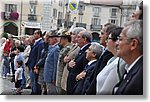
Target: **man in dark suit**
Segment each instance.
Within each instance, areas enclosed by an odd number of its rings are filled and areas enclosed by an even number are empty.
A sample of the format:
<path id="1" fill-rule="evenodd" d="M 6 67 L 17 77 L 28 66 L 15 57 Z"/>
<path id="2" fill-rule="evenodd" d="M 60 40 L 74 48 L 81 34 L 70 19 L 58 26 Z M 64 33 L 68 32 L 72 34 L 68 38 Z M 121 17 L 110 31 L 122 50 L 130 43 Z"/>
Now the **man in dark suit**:
<path id="1" fill-rule="evenodd" d="M 108 61 L 112 56 L 113 58 L 113 54 L 107 50 L 105 50 L 103 54 L 101 54 L 103 55 L 99 57 L 101 58 L 99 58 L 97 63 L 91 75 L 90 77 L 89 75 L 89 80 L 90 84 L 88 88 L 87 88 L 85 93 L 88 95 L 96 95 L 96 78 L 98 74 L 106 65 Z"/>
<path id="2" fill-rule="evenodd" d="M 31 83 L 32 89 L 32 93 L 30 94 L 41 94 L 41 90 L 38 89 L 41 89 L 36 87 L 38 87 L 37 82 L 38 78 L 38 74 L 34 72 L 35 67 L 36 69 L 36 64 L 37 64 L 40 58 L 42 50 L 44 46 L 44 44 L 43 46 L 44 42 L 42 38 L 42 32 L 40 30 L 36 30 L 34 33 L 35 41 L 34 45 L 31 47 L 31 52 L 30 50 L 29 58 L 26 64 L 28 66 L 30 73 Z"/>
<path id="3" fill-rule="evenodd" d="M 98 74 L 106 65 L 109 59 L 113 57 L 113 55 L 109 50 L 108 52 L 106 44 L 107 40 L 106 42 L 108 35 L 109 37 L 109 32 L 116 28 L 117 26 L 113 24 L 109 23 L 106 23 L 103 28 L 102 27 L 101 33 L 99 37 L 100 37 L 100 44 L 104 46 L 105 47 L 106 47 L 104 51 L 100 57 L 99 58 L 97 62 L 97 64 L 94 69 L 91 75 L 87 77 L 89 77 L 89 82 L 87 83 L 90 83 L 89 87 L 87 87 L 86 92 L 87 95 L 96 95 L 96 78 Z"/>
<path id="4" fill-rule="evenodd" d="M 87 66 L 88 60 L 86 58 L 86 52 L 85 52 L 89 47 L 91 45 L 90 42 L 92 41 L 92 37 L 91 33 L 90 33 L 86 31 L 81 31 L 78 35 L 77 41 L 78 39 L 78 45 L 80 48 L 80 50 L 78 54 L 75 59 L 74 59 L 69 62 L 69 67 L 71 68 L 68 68 L 69 72 L 67 80 L 67 94 L 71 95 L 72 93 L 73 95 L 73 90 L 74 86 L 76 83 L 76 76 L 81 72 L 82 72 L 85 66 L 86 64 Z"/>
<path id="5" fill-rule="evenodd" d="M 99 58 L 103 51 L 103 47 L 98 43 L 94 42 L 95 43 L 92 43 L 90 47 L 86 50 L 86 60 L 87 58 L 89 62 L 88 63 L 85 67 L 83 71 L 79 74 L 76 76 L 77 83 L 74 88 L 73 94 L 82 95 L 80 94 L 85 94 L 85 91 L 88 86 L 90 83 L 86 82 L 88 81 L 88 75 L 89 77 L 91 73 L 94 69 L 97 62 L 98 57 Z M 85 81 L 85 85 L 84 83 Z"/>
<path id="6" fill-rule="evenodd" d="M 131 22 L 126 26 L 125 26 L 121 33 L 119 39 L 118 37 L 117 48 L 117 56 L 121 57 L 127 64 L 126 68 L 126 72 L 124 76 L 123 76 L 121 81 L 114 87 L 113 93 L 117 95 L 143 95 L 143 27 L 143 22 L 140 20 L 136 20 Z"/>

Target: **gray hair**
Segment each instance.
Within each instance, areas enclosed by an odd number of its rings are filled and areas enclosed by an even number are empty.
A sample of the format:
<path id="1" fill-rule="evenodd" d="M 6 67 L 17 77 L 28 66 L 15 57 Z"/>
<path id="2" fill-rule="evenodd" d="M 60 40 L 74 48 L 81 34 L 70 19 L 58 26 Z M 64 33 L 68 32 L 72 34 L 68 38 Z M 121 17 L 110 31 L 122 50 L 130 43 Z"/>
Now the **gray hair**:
<path id="1" fill-rule="evenodd" d="M 136 20 L 132 21 L 129 25 L 128 24 L 129 28 L 126 35 L 127 37 L 133 39 L 131 38 L 136 38 L 139 42 L 140 49 L 139 49 L 142 53 L 143 51 L 143 21 L 141 20 Z"/>
<path id="2" fill-rule="evenodd" d="M 92 39 L 92 34 L 90 32 L 86 31 L 84 31 L 82 37 L 82 38 L 86 38 L 87 43 L 88 42 L 91 42 L 93 38 Z"/>
<path id="3" fill-rule="evenodd" d="M 19 44 L 21 44 L 20 40 L 15 40 L 15 44 L 21 45 Z"/>
<path id="4" fill-rule="evenodd" d="M 7 39 L 3 37 L 2 36 L 1 43 L 5 43 Z"/>
<path id="5" fill-rule="evenodd" d="M 75 27 L 72 31 L 72 33 L 75 33 L 76 35 L 80 33 L 82 31 L 86 31 L 86 29 L 82 27 Z"/>
<path id="6" fill-rule="evenodd" d="M 91 47 L 92 53 L 93 51 L 96 55 L 96 59 L 98 59 L 101 55 L 104 49 L 104 47 L 98 43 L 97 42 L 93 42 L 91 43 Z"/>

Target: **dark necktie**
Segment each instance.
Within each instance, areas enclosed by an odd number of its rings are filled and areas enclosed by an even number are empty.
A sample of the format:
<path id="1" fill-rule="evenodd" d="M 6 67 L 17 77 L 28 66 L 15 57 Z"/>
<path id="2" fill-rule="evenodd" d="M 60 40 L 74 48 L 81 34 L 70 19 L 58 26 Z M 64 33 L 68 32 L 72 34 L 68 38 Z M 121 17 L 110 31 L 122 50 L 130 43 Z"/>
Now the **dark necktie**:
<path id="1" fill-rule="evenodd" d="M 84 67 L 84 71 L 87 71 L 89 66 L 88 64 Z"/>

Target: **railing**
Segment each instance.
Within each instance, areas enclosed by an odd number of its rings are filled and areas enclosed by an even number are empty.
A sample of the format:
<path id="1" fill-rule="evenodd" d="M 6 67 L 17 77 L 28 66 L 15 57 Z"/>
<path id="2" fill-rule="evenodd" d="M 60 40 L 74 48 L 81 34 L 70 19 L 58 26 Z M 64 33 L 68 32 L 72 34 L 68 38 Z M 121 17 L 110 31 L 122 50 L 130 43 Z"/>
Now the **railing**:
<path id="1" fill-rule="evenodd" d="M 19 16 L 20 15 L 16 12 L 1 12 L 1 19 L 6 20 L 18 20 Z"/>
<path id="2" fill-rule="evenodd" d="M 86 28 L 86 23 L 76 23 L 76 27 L 81 27 Z"/>
<path id="3" fill-rule="evenodd" d="M 69 28 L 73 25 L 73 22 L 71 21 L 65 21 L 64 26 L 64 27 Z"/>
<path id="4" fill-rule="evenodd" d="M 32 4 L 37 5 L 38 1 L 37 3 L 37 0 L 30 0 L 29 3 Z"/>
<path id="5" fill-rule="evenodd" d="M 102 29 L 102 25 L 90 25 L 90 29 L 93 31 L 100 31 Z"/>
<path id="6" fill-rule="evenodd" d="M 28 14 L 28 20 L 31 21 L 37 21 L 37 15 L 33 14 Z"/>

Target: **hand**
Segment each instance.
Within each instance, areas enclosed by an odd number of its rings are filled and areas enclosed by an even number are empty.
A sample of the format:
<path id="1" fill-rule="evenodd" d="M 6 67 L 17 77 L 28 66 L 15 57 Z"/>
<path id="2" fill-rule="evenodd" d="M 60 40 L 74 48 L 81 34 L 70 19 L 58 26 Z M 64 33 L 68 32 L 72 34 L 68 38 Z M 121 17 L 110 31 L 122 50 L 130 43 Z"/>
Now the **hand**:
<path id="1" fill-rule="evenodd" d="M 74 59 L 69 62 L 69 67 L 72 68 L 76 65 L 76 61 L 75 63 Z"/>
<path id="2" fill-rule="evenodd" d="M 64 62 L 67 63 L 71 60 L 69 56 L 65 56 L 64 58 Z"/>
<path id="3" fill-rule="evenodd" d="M 87 72 L 83 71 L 81 73 L 76 76 L 76 80 L 78 81 L 84 78 L 85 78 L 86 73 Z"/>
<path id="4" fill-rule="evenodd" d="M 34 73 L 38 74 L 38 69 L 35 65 L 34 69 Z"/>

